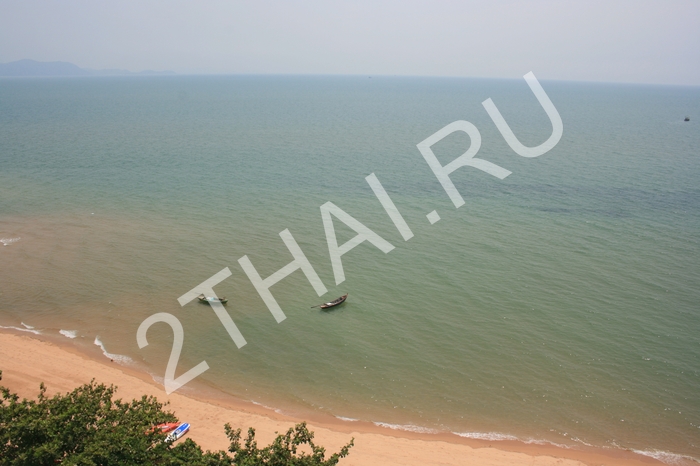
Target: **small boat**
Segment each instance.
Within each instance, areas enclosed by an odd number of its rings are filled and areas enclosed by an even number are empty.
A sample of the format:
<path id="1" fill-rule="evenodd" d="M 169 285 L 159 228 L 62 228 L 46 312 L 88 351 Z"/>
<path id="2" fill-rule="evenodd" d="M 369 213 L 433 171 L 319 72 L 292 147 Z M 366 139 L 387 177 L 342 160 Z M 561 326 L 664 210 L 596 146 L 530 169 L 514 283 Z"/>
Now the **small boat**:
<path id="1" fill-rule="evenodd" d="M 201 303 L 212 303 L 217 302 L 223 304 L 227 303 L 227 298 L 223 297 L 222 298 L 212 297 L 205 296 L 204 294 L 199 294 L 198 298 Z"/>
<path id="2" fill-rule="evenodd" d="M 690 119 L 687 115 L 684 120 L 686 122 L 690 121 Z"/>
<path id="3" fill-rule="evenodd" d="M 165 441 L 168 442 L 173 442 L 177 440 L 187 433 L 190 427 L 190 423 L 183 423 L 178 426 L 176 430 L 171 433 L 167 436 Z"/>
<path id="4" fill-rule="evenodd" d="M 315 307 L 319 307 L 322 309 L 326 309 L 337 306 L 345 302 L 348 296 L 348 294 L 346 294 L 330 302 L 327 302 Z"/>

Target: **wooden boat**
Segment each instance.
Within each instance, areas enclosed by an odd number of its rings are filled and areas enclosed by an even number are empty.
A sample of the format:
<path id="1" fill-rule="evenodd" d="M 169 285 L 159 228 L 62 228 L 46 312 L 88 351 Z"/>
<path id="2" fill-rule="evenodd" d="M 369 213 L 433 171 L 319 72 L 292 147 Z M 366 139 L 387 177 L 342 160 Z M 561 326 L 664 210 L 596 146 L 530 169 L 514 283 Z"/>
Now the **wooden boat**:
<path id="1" fill-rule="evenodd" d="M 346 294 L 330 302 L 328 302 L 324 303 L 319 306 L 321 309 L 326 309 L 337 306 L 341 304 L 347 300 L 348 294 Z"/>
<path id="2" fill-rule="evenodd" d="M 227 303 L 227 298 L 223 297 L 222 298 L 210 297 L 203 295 L 205 294 L 201 294 L 197 297 L 201 303 L 212 303 L 217 302 L 223 304 Z"/>

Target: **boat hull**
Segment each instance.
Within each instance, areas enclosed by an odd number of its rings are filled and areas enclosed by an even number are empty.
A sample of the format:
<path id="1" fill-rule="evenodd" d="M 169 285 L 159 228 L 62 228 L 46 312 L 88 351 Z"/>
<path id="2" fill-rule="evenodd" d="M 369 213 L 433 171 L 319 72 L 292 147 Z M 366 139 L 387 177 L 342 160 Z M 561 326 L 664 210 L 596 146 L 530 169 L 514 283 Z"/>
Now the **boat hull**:
<path id="1" fill-rule="evenodd" d="M 327 309 L 335 307 L 342 304 L 347 300 L 348 294 L 345 295 L 331 302 L 325 303 L 320 306 L 321 309 Z"/>

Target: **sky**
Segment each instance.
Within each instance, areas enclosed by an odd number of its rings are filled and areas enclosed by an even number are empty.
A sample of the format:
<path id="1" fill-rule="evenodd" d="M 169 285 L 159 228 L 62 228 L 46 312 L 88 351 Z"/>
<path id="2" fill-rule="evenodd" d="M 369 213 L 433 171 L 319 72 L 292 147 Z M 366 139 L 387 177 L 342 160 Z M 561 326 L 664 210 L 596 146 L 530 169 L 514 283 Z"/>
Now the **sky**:
<path id="1" fill-rule="evenodd" d="M 539 79 L 693 85 L 700 85 L 700 0 L 559 0 L 423 1 L 413 0 L 297 1 L 259 0 L 255 1 L 107 0 L 0 0 L 0 64 L 22 59 L 70 62 L 87 69 L 171 70 L 181 74 L 329 74 L 485 77 L 518 79 L 532 70 Z"/>

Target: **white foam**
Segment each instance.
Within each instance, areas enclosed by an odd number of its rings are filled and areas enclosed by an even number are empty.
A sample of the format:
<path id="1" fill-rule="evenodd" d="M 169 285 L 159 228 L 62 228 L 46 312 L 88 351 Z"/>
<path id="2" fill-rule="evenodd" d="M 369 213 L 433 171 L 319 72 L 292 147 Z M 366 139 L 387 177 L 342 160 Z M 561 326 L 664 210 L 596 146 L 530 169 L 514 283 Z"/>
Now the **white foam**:
<path id="1" fill-rule="evenodd" d="M 632 450 L 633 452 L 656 459 L 666 464 L 671 465 L 687 465 L 693 463 L 699 463 L 698 459 L 692 457 L 668 452 L 659 450 Z"/>
<path id="2" fill-rule="evenodd" d="M 21 325 L 25 327 L 27 329 L 34 329 L 34 327 L 26 324 L 23 322 L 21 322 Z"/>
<path id="3" fill-rule="evenodd" d="M 501 441 L 508 440 L 515 441 L 520 440 L 516 437 L 511 435 L 498 433 L 494 432 L 451 432 L 454 434 L 461 437 L 466 438 L 482 440 L 495 441 Z"/>
<path id="4" fill-rule="evenodd" d="M 563 444 L 547 440 L 535 439 L 527 439 L 525 440 L 519 439 L 517 440 L 527 444 L 544 445 L 548 445 L 564 449 L 571 449 L 572 445 Z M 586 443 L 573 438 L 570 440 L 577 441 L 585 445 L 594 446 Z"/>
<path id="5" fill-rule="evenodd" d="M 108 358 L 120 364 L 130 364 L 134 362 L 130 357 L 123 355 L 108 353 L 103 343 L 97 335 L 93 343 L 98 346 L 102 349 L 103 354 Z"/>
<path id="6" fill-rule="evenodd" d="M 395 430 L 400 430 L 418 433 L 425 433 L 434 434 L 439 432 L 434 429 L 427 428 L 413 425 L 402 425 L 392 424 L 381 422 L 374 422 L 372 423 L 378 426 L 388 428 Z"/>
<path id="7" fill-rule="evenodd" d="M 271 410 L 279 414 L 285 414 L 279 409 L 273 408 L 271 407 L 255 401 L 251 400 L 252 403 L 256 405 L 260 406 L 266 409 Z"/>
<path id="8" fill-rule="evenodd" d="M 65 330 L 61 329 L 60 331 L 59 329 L 59 333 L 67 337 L 67 338 L 74 339 L 76 338 L 78 333 L 77 330 Z"/>
<path id="9" fill-rule="evenodd" d="M 164 385 L 164 383 L 165 379 L 163 377 L 156 375 L 153 373 L 149 371 L 148 373 L 152 378 L 158 385 Z"/>
<path id="10" fill-rule="evenodd" d="M 0 238 L 0 243 L 3 243 L 3 246 L 7 246 L 11 244 L 20 240 L 22 238 L 16 237 L 18 238 Z"/>
<path id="11" fill-rule="evenodd" d="M 4 326 L 0 326 L 0 328 L 5 329 L 9 329 L 21 331 L 28 332 L 39 335 L 41 332 L 30 327 L 26 326 L 23 328 L 24 327 Z"/>
<path id="12" fill-rule="evenodd" d="M 352 418 L 351 418 L 339 416 L 335 416 L 337 419 L 348 422 L 356 422 L 360 420 Z"/>

